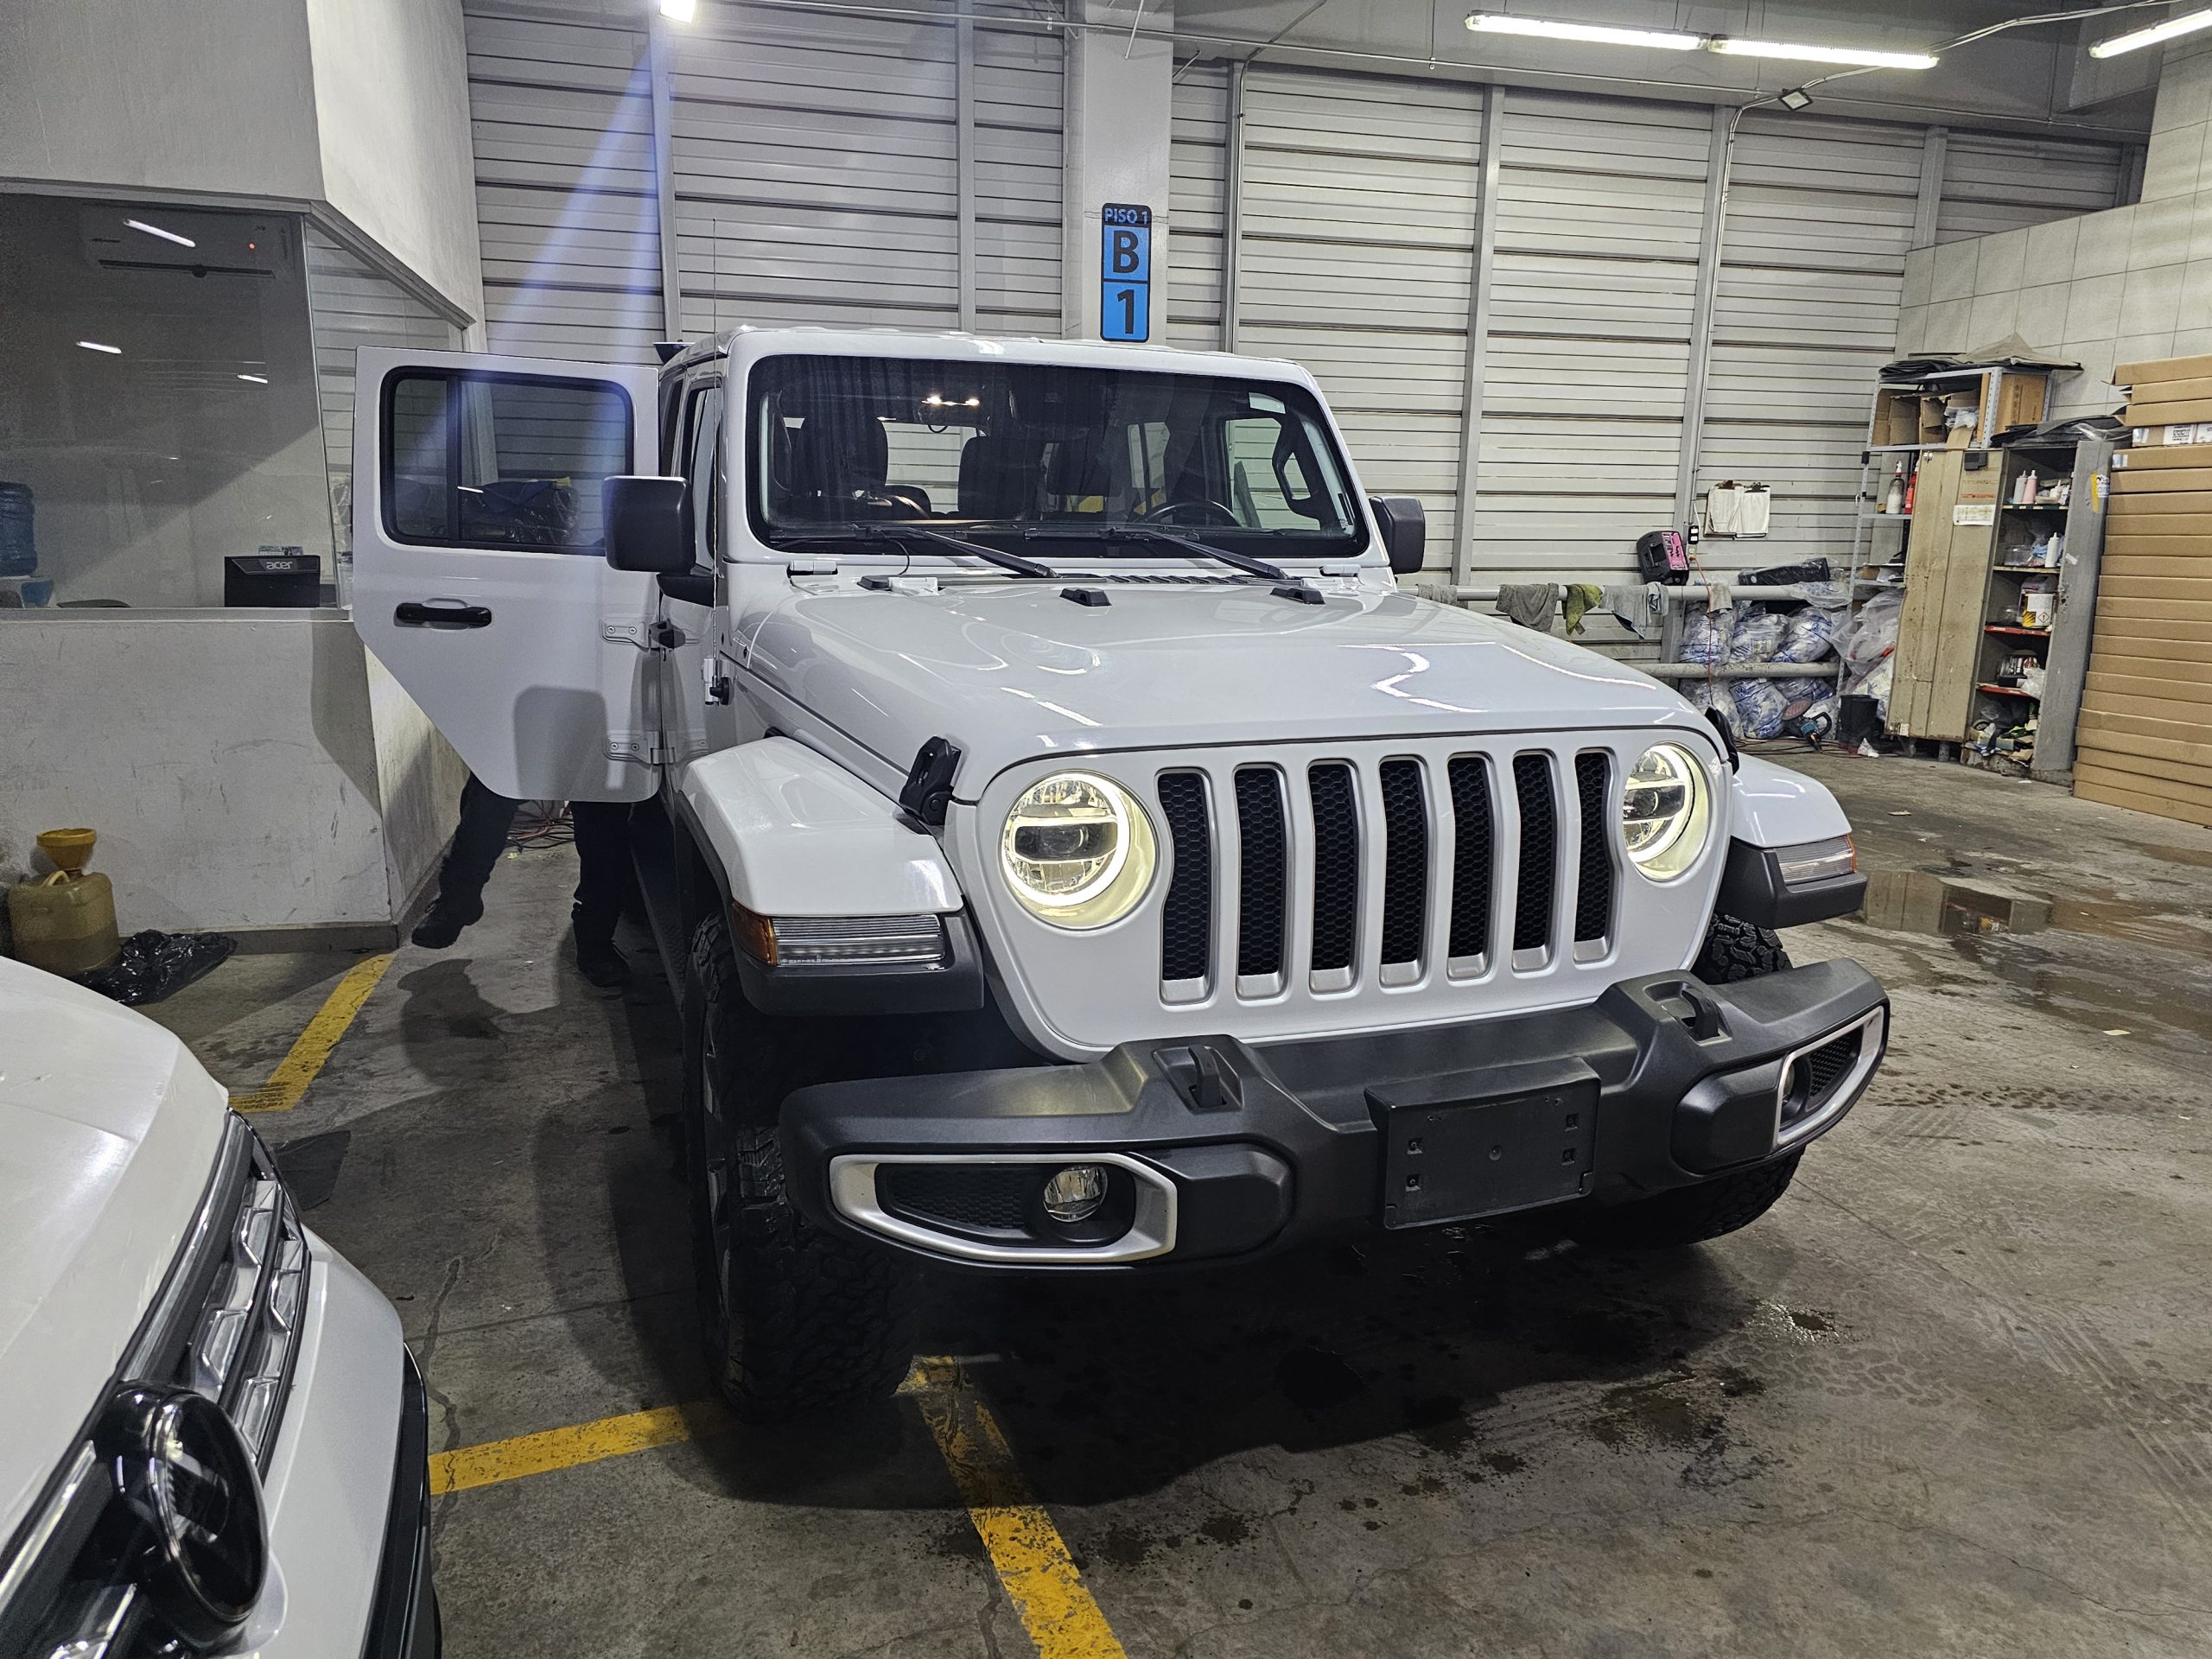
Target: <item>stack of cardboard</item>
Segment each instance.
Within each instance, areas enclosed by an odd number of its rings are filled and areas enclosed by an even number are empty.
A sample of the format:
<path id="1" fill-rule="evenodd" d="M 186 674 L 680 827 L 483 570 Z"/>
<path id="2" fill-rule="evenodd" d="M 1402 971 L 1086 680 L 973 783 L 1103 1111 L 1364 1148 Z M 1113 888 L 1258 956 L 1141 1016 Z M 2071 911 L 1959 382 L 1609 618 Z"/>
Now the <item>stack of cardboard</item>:
<path id="1" fill-rule="evenodd" d="M 2081 797 L 2212 826 L 2212 355 L 2121 365 L 2114 378 L 2132 390 L 2127 415 L 2135 445 L 2113 457 L 2113 492 L 2100 575 L 2094 634 L 2078 730 L 2075 790 Z"/>

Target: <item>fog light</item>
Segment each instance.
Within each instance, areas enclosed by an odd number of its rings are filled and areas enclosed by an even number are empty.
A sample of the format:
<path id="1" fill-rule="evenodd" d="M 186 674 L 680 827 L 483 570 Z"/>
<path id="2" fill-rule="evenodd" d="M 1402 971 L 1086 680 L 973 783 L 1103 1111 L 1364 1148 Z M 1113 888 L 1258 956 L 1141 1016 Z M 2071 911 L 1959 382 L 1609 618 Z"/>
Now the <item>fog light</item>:
<path id="1" fill-rule="evenodd" d="M 1056 1172 L 1046 1182 L 1042 1194 L 1042 1205 L 1049 1218 L 1065 1226 L 1087 1221 L 1098 1211 L 1105 1201 L 1108 1191 L 1107 1171 L 1103 1166 L 1075 1165 Z"/>

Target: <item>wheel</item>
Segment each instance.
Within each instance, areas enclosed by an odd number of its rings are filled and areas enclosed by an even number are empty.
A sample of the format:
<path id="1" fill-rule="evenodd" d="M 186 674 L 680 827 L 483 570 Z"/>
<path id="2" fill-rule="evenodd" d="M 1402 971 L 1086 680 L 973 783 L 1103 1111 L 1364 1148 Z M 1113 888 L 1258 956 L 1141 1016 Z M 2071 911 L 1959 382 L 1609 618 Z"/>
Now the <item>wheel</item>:
<path id="1" fill-rule="evenodd" d="M 1708 984 L 1735 982 L 1789 969 L 1793 965 L 1777 932 L 1727 915 L 1715 914 L 1692 971 Z"/>
<path id="2" fill-rule="evenodd" d="M 1224 504 L 1209 499 L 1190 499 L 1170 502 L 1138 517 L 1137 523 L 1168 525 L 1187 519 L 1193 520 L 1198 526 L 1215 525 L 1228 528 L 1242 528 L 1243 521 L 1233 509 Z"/>
<path id="3" fill-rule="evenodd" d="M 1608 1248 L 1662 1249 L 1681 1248 L 1732 1233 L 1758 1219 L 1778 1201 L 1790 1184 L 1802 1155 L 1801 1151 L 1749 1169 L 1594 1213 L 1582 1230 L 1588 1241 Z"/>
<path id="4" fill-rule="evenodd" d="M 711 1374 L 741 1418 L 759 1422 L 863 1404 L 891 1396 L 912 1363 L 917 1274 L 892 1252 L 823 1231 L 804 1218 L 788 1199 L 776 1128 L 761 1109 L 806 1080 L 804 1054 L 785 1023 L 760 1015 L 743 998 L 727 925 L 714 916 L 694 936 L 686 1109 L 688 1181 L 702 1334 Z"/>

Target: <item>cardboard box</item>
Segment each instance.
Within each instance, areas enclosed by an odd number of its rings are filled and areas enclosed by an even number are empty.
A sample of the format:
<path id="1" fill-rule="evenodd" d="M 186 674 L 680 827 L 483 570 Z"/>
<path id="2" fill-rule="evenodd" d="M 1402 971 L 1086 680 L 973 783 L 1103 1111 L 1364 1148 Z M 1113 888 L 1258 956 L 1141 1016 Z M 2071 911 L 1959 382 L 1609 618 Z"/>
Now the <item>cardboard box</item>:
<path id="1" fill-rule="evenodd" d="M 2132 435 L 2133 444 L 2136 449 L 2171 446 L 2186 446 L 2196 444 L 2202 434 L 2202 441 L 2212 442 L 2212 426 L 2201 426 L 2194 422 L 2152 427 L 2134 427 Z"/>
<path id="2" fill-rule="evenodd" d="M 2112 464 L 2114 473 L 2212 467 L 2212 449 L 2195 449 L 2190 444 L 2164 445 L 2153 444 L 2132 449 L 2124 448 L 2114 451 Z"/>
<path id="3" fill-rule="evenodd" d="M 2212 354 L 2121 364 L 2113 372 L 2113 385 L 2129 387 L 2175 381 L 2212 378 Z"/>
<path id="4" fill-rule="evenodd" d="M 2122 417 L 2130 428 L 2162 428 L 2172 425 L 2212 422 L 2212 397 L 2155 402 L 2131 401 Z"/>
<path id="5" fill-rule="evenodd" d="M 2115 495 L 2109 507 L 2112 524 L 2180 514 L 2212 514 L 2212 493 L 2185 490 L 2162 492 L 2133 492 L 2125 495 Z"/>
<path id="6" fill-rule="evenodd" d="M 1993 435 L 2016 426 L 2031 425 L 2042 421 L 2045 413 L 2048 380 L 2045 375 L 2020 372 L 2004 375 L 1993 414 L 1983 423 L 1985 435 Z"/>
<path id="7" fill-rule="evenodd" d="M 2116 467 L 2111 481 L 2114 495 L 2158 493 L 2212 491 L 2212 453 L 2206 454 L 2196 467 L 2168 467 L 2132 470 Z"/>
<path id="8" fill-rule="evenodd" d="M 1884 389 L 1878 394 L 1872 441 L 1877 446 L 1908 446 L 1920 443 L 1920 395 L 1916 389 Z"/>

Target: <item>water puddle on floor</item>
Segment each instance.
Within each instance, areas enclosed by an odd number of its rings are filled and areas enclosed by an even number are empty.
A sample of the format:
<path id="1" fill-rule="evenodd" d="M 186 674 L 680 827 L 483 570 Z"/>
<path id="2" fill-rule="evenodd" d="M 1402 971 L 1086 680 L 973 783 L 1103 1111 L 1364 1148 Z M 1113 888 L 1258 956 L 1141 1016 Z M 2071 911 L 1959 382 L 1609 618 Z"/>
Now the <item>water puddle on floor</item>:
<path id="1" fill-rule="evenodd" d="M 2113 899 L 2050 899 L 1981 887 L 1953 877 L 1925 872 L 1870 872 L 1866 899 L 1856 919 L 1882 930 L 1933 937 L 1966 937 L 2056 931 L 2087 934 L 2185 952 L 2200 957 L 2212 951 L 2212 923 L 2176 916 L 2171 909 Z"/>

